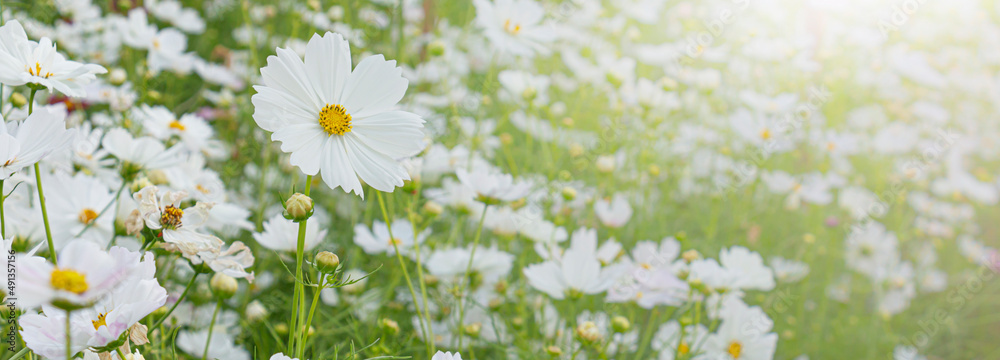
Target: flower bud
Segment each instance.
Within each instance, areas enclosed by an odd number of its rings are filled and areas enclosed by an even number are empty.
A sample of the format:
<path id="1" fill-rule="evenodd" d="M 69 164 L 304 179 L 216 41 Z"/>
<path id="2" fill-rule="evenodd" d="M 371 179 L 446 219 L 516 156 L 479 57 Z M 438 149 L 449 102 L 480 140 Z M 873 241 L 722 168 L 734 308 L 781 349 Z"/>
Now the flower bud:
<path id="1" fill-rule="evenodd" d="M 27 104 L 28 100 L 23 94 L 15 92 L 10 97 L 11 104 L 15 107 L 21 107 Z"/>
<path id="2" fill-rule="evenodd" d="M 475 323 L 469 324 L 463 327 L 463 333 L 473 338 L 478 338 L 481 332 L 482 326 L 479 322 Z"/>
<path id="3" fill-rule="evenodd" d="M 701 256 L 699 252 L 696 250 L 692 249 L 682 253 L 682 256 L 681 254 L 682 259 L 689 263 L 700 258 Z"/>
<path id="4" fill-rule="evenodd" d="M 380 320 L 379 325 L 382 329 L 384 331 L 389 335 L 394 335 L 400 332 L 400 328 L 397 322 L 391 319 L 385 318 Z"/>
<path id="5" fill-rule="evenodd" d="M 576 189 L 568 186 L 562 189 L 561 194 L 563 198 L 567 201 L 571 201 L 575 199 L 578 194 Z"/>
<path id="6" fill-rule="evenodd" d="M 444 210 L 443 205 L 433 201 L 429 201 L 424 204 L 423 209 L 425 212 L 433 216 L 440 215 Z"/>
<path id="7" fill-rule="evenodd" d="M 296 222 L 300 222 L 309 218 L 313 213 L 313 200 L 309 197 L 300 193 L 295 193 L 285 202 L 285 211 L 284 216 L 288 219 Z"/>
<path id="8" fill-rule="evenodd" d="M 628 319 L 622 316 L 614 316 L 611 321 L 611 325 L 613 330 L 618 333 L 624 333 L 630 330 L 631 325 Z"/>
<path id="9" fill-rule="evenodd" d="M 556 346 L 552 345 L 554 346 L 549 346 L 545 348 L 546 353 L 550 356 L 554 357 L 558 357 L 562 355 L 562 351 L 560 347 Z"/>
<path id="10" fill-rule="evenodd" d="M 595 323 L 591 321 L 585 321 L 578 325 L 575 331 L 577 338 L 584 342 L 590 343 L 597 342 L 601 337 L 600 331 Z"/>
<path id="11" fill-rule="evenodd" d="M 110 71 L 109 76 L 109 80 L 111 84 L 116 85 L 120 85 L 124 83 L 127 79 L 127 74 L 125 70 L 121 68 L 115 68 Z"/>
<path id="12" fill-rule="evenodd" d="M 610 155 L 602 155 L 597 158 L 596 162 L 596 166 L 599 171 L 605 173 L 609 173 L 615 170 L 616 166 L 616 162 L 614 157 Z"/>
<path id="13" fill-rule="evenodd" d="M 443 41 L 438 40 L 430 42 L 427 46 L 427 52 L 430 56 L 435 57 L 440 56 L 444 54 L 446 50 L 446 46 Z"/>
<path id="14" fill-rule="evenodd" d="M 238 289 L 238 283 L 236 279 L 223 273 L 215 273 L 210 281 L 210 287 L 213 294 L 220 299 L 227 299 L 233 296 Z"/>
<path id="15" fill-rule="evenodd" d="M 335 254 L 331 252 L 327 251 L 322 251 L 315 256 L 315 264 L 318 269 L 322 272 L 328 274 L 335 272 L 340 263 L 339 257 Z"/>
<path id="16" fill-rule="evenodd" d="M 283 323 L 279 323 L 274 326 L 275 332 L 280 336 L 284 336 L 288 334 L 289 330 L 289 328 L 287 324 Z"/>
<path id="17" fill-rule="evenodd" d="M 265 319 L 268 315 L 268 311 L 258 300 L 254 300 L 248 304 L 245 310 L 246 319 L 251 322 L 256 322 Z"/>

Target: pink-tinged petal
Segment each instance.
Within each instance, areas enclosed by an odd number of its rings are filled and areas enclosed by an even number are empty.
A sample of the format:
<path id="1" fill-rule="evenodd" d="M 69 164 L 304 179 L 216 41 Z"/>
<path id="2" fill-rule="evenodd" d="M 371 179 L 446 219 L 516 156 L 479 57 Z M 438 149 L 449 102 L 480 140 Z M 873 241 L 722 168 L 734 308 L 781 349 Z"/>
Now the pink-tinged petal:
<path id="1" fill-rule="evenodd" d="M 363 118 L 388 110 L 399 102 L 404 95 L 408 86 L 408 80 L 402 77 L 402 69 L 395 66 L 395 61 L 386 61 L 382 55 L 374 55 L 362 60 L 347 79 L 341 98 L 340 104 L 344 106 L 353 117 Z"/>

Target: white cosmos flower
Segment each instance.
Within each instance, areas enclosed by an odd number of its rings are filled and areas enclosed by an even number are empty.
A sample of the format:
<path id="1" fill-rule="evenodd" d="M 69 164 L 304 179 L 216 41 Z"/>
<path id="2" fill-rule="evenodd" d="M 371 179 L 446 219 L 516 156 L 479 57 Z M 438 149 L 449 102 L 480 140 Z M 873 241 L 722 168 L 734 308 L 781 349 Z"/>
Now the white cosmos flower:
<path id="1" fill-rule="evenodd" d="M 515 201 L 528 195 L 531 189 L 531 184 L 526 182 L 515 182 L 511 175 L 498 172 L 485 167 L 479 167 L 471 172 L 462 168 L 456 169 L 456 175 L 463 185 L 474 190 L 480 196 L 480 200 L 492 201 Z"/>
<path id="2" fill-rule="evenodd" d="M 532 287 L 547 294 L 554 299 L 563 299 L 568 296 L 572 297 L 587 294 L 597 294 L 605 291 L 616 281 L 625 268 L 616 266 L 602 268 L 601 263 L 597 258 L 594 250 L 582 247 L 571 247 L 565 251 L 560 261 L 551 260 L 525 267 L 523 272 Z"/>
<path id="3" fill-rule="evenodd" d="M 395 61 L 386 61 L 381 54 L 364 58 L 352 71 L 349 43 L 339 34 L 327 33 L 323 36 L 314 35 L 306 46 L 304 63 L 291 49 L 277 48 L 277 55 L 267 57 L 268 65 L 261 69 L 262 85 L 253 86 L 257 93 L 251 98 L 255 108 L 253 117 L 260 127 L 272 133 L 272 139 L 281 142 L 281 150 L 291 153 L 290 162 L 308 175 L 322 174 L 324 182 L 332 188 L 341 187 L 346 192 L 353 192 L 363 197 L 361 180 L 380 191 L 390 192 L 410 178 L 405 168 L 398 160 L 415 155 L 424 148 L 423 120 L 416 114 L 391 109 L 401 100 L 409 82 L 401 76 L 401 69 L 396 67 Z"/>
<path id="4" fill-rule="evenodd" d="M 269 358 L 269 360 L 298 360 L 297 358 L 293 358 L 286 355 L 282 353 L 276 353 Z"/>
<path id="5" fill-rule="evenodd" d="M 66 130 L 66 111 L 63 105 L 41 107 L 37 109 L 23 121 L 6 123 L 0 115 L 0 180 L 6 180 L 14 173 L 35 164 L 54 151 L 69 147 L 76 133 L 76 129 Z"/>
<path id="6" fill-rule="evenodd" d="M 43 356 L 48 359 L 59 360 L 66 360 L 66 312 L 50 306 L 45 306 L 45 315 L 32 313 L 22 315 L 18 321 L 22 329 L 21 336 L 26 346 L 36 354 Z M 70 320 L 71 353 L 75 354 L 88 348 L 91 334 L 95 331 L 93 325 L 83 316 L 82 312 L 71 313 Z"/>
<path id="7" fill-rule="evenodd" d="M 594 202 L 594 209 L 595 213 L 602 223 L 606 226 L 615 228 L 623 226 L 632 216 L 633 210 L 626 198 L 620 194 L 616 194 L 612 199 L 600 199 Z"/>
<path id="8" fill-rule="evenodd" d="M 114 247 L 109 251 L 105 251 L 97 244 L 84 240 L 74 240 L 68 244 L 58 253 L 56 266 L 41 257 L 33 256 L 18 259 L 17 268 L 18 281 L 17 285 L 19 306 L 25 309 L 35 308 L 41 305 L 55 303 L 73 306 L 88 306 L 101 299 L 127 278 L 132 270 L 139 265 L 140 255 L 120 247 Z"/>
<path id="9" fill-rule="evenodd" d="M 438 351 L 432 358 L 431 360 L 462 360 L 461 354 L 457 352 L 455 353 Z"/>
<path id="10" fill-rule="evenodd" d="M 209 204 L 199 202 L 194 206 L 184 209 L 180 209 L 180 204 L 187 196 L 186 192 L 165 192 L 161 197 L 156 186 L 147 186 L 132 196 L 138 204 L 138 209 L 131 214 L 129 223 L 134 222 L 136 218 L 141 219 L 146 227 L 159 232 L 165 242 L 165 247 L 172 251 L 179 251 L 196 265 L 201 263 L 199 255 L 204 252 L 219 252 L 224 243 L 221 239 L 211 235 L 199 233 L 193 230 L 204 224 L 208 218 Z"/>
<path id="11" fill-rule="evenodd" d="M 548 54 L 547 44 L 555 40 L 556 34 L 553 29 L 542 23 L 545 13 L 543 8 L 533 0 L 473 0 L 476 10 L 476 24 L 483 29 L 486 36 L 497 49 L 519 56 L 531 57 L 537 53 Z"/>
<path id="12" fill-rule="evenodd" d="M 60 173 L 45 179 L 46 198 L 54 243 L 57 249 L 61 248 L 65 243 L 79 234 L 81 238 L 92 241 L 105 247 L 110 240 L 114 231 L 114 216 L 108 213 L 101 214 L 105 207 L 110 206 L 115 198 L 114 194 L 105 184 L 95 177 L 86 175 L 82 172 L 72 176 Z"/>
<path id="13" fill-rule="evenodd" d="M 253 234 L 254 239 L 262 246 L 269 249 L 277 251 L 297 251 L 298 224 L 283 217 L 279 212 L 273 216 L 263 224 L 263 232 Z M 320 225 L 317 221 L 307 222 L 304 250 L 308 251 L 312 250 L 327 234 L 327 229 L 319 230 Z"/>
<path id="14" fill-rule="evenodd" d="M 102 74 L 108 71 L 101 66 L 94 64 L 85 64 L 67 60 L 64 56 L 57 52 L 55 44 L 48 38 L 44 37 L 38 42 L 29 40 L 23 28 L 18 20 L 10 20 L 0 28 L 0 83 L 10 86 L 19 86 L 27 84 L 37 84 L 63 93 L 68 96 L 79 97 L 86 95 L 83 86 L 96 78 L 95 74 Z"/>
<path id="15" fill-rule="evenodd" d="M 402 219 L 392 222 L 391 228 L 393 237 L 389 237 L 389 230 L 385 223 L 378 221 L 374 221 L 371 230 L 363 224 L 357 224 L 354 229 L 355 233 L 354 242 L 363 248 L 366 253 L 371 254 L 377 254 L 384 253 L 394 255 L 396 246 L 404 254 L 410 253 L 415 244 L 423 242 L 430 235 L 430 228 L 415 236 L 413 226 L 408 220 Z"/>
<path id="16" fill-rule="evenodd" d="M 151 137 L 143 137 L 133 138 L 129 132 L 121 128 L 116 128 L 109 131 L 102 140 L 101 144 L 106 151 L 126 164 L 122 166 L 148 170 L 163 169 L 177 164 L 185 160 L 179 155 L 181 147 L 175 146 L 168 149 L 158 140 Z"/>
<path id="17" fill-rule="evenodd" d="M 772 332 L 773 322 L 761 308 L 756 306 L 750 307 L 737 297 L 728 297 L 722 305 L 721 312 L 722 323 L 714 334 L 709 335 L 703 349 L 705 353 L 706 358 L 724 360 L 773 360 L 778 338 L 777 334 Z"/>

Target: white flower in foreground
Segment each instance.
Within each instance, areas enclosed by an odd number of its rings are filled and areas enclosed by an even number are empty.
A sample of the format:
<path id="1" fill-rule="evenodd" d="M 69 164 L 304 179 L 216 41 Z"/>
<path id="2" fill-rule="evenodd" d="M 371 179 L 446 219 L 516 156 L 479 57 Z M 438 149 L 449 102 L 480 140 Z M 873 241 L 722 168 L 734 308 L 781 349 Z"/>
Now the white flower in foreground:
<path id="1" fill-rule="evenodd" d="M 773 321 L 758 306 L 750 307 L 737 297 L 730 297 L 722 304 L 721 317 L 722 322 L 715 334 L 709 335 L 703 349 L 707 357 L 711 359 L 730 360 L 773 360 L 778 338 L 777 334 L 771 332 Z"/>
<path id="2" fill-rule="evenodd" d="M 135 267 L 139 265 L 140 255 L 120 247 L 114 247 L 109 251 L 105 251 L 97 244 L 84 240 L 76 240 L 66 245 L 58 254 L 56 266 L 50 263 L 44 258 L 35 256 L 18 259 L 17 267 L 18 282 L 17 286 L 19 306 L 25 309 L 30 309 L 46 304 L 61 306 L 78 307 L 89 306 L 101 299 L 128 277 Z"/>
<path id="3" fill-rule="evenodd" d="M 260 127 L 272 133 L 272 140 L 280 141 L 282 151 L 291 153 L 290 162 L 308 175 L 321 174 L 325 183 L 332 188 L 341 187 L 346 192 L 353 192 L 363 197 L 361 180 L 380 191 L 390 192 L 410 178 L 405 168 L 398 160 L 416 155 L 424 148 L 423 120 L 416 114 L 391 109 L 402 99 L 408 85 L 394 61 L 386 61 L 381 54 L 365 58 L 352 70 L 349 43 L 339 34 L 328 33 L 321 37 L 315 34 L 307 44 L 304 63 L 291 49 L 277 48 L 277 55 L 267 57 L 268 65 L 260 69 L 263 85 L 253 86 L 257 93 L 251 98 L 255 108 L 253 117 Z"/>
<path id="4" fill-rule="evenodd" d="M 37 109 L 23 121 L 6 123 L 0 115 L 0 180 L 6 180 L 14 173 L 35 164 L 54 151 L 69 147 L 76 133 L 76 129 L 66 130 L 66 115 L 65 107 L 58 105 L 41 107 Z"/>
<path id="5" fill-rule="evenodd" d="M 23 314 L 18 321 L 22 329 L 20 334 L 27 347 L 35 353 L 48 359 L 59 360 L 66 360 L 66 311 L 46 306 L 46 314 Z M 93 325 L 86 320 L 81 313 L 70 315 L 70 333 L 71 337 L 70 352 L 75 354 L 88 348 L 90 335 L 95 331 Z"/>
<path id="6" fill-rule="evenodd" d="M 531 184 L 526 182 L 515 182 L 511 175 L 502 173 L 483 167 L 479 167 L 471 172 L 462 168 L 456 169 L 456 175 L 463 185 L 474 190 L 479 196 L 479 200 L 488 203 L 493 203 L 501 201 L 515 201 L 527 196 L 531 189 Z"/>
<path id="7" fill-rule="evenodd" d="M 462 360 L 462 359 L 461 355 L 457 352 L 453 354 L 454 353 L 448 352 L 444 352 L 438 351 L 432 358 L 431 360 Z"/>
<path id="8" fill-rule="evenodd" d="M 545 13 L 543 8 L 533 0 L 473 0 L 476 10 L 476 24 L 483 29 L 486 36 L 497 49 L 521 56 L 530 57 L 537 53 L 549 53 L 546 44 L 556 39 L 554 30 L 542 23 Z"/>
<path id="9" fill-rule="evenodd" d="M 269 360 L 298 360 L 297 358 L 293 358 L 286 355 L 282 353 L 277 353 L 273 355 L 272 355 Z"/>
<path id="10" fill-rule="evenodd" d="M 155 263 L 151 253 L 147 253 L 146 257 L 130 276 L 93 307 L 74 311 L 70 319 L 72 332 L 73 352 L 79 351 L 80 344 L 95 348 L 101 348 L 116 344 L 123 334 L 148 315 L 163 305 L 168 297 L 166 291 L 155 278 Z M 65 311 L 49 306 L 43 306 L 44 314 L 26 314 L 22 316 L 21 323 L 24 328 L 22 334 L 29 348 L 38 351 L 48 352 L 52 351 L 51 355 L 65 355 L 64 342 Z M 137 326 L 133 331 L 146 332 L 142 326 Z M 59 353 L 53 352 L 54 348 L 59 349 Z"/>
<path id="11" fill-rule="evenodd" d="M 297 251 L 298 231 L 299 224 L 285 218 L 282 214 L 278 213 L 271 217 L 268 221 L 263 224 L 263 232 L 253 234 L 254 239 L 262 246 L 269 249 L 277 251 Z M 319 230 L 319 222 L 314 221 L 307 222 L 304 246 L 305 251 L 311 251 L 320 241 L 326 237 L 327 229 Z"/>
<path id="12" fill-rule="evenodd" d="M 56 47 L 49 38 L 44 37 L 38 42 L 30 41 L 18 20 L 10 20 L 0 28 L 0 83 L 10 86 L 19 86 L 27 84 L 37 84 L 63 93 L 69 96 L 80 97 L 86 94 L 82 86 L 97 78 L 94 74 L 102 74 L 108 71 L 101 66 L 94 64 L 85 64 L 67 60 L 64 56 L 57 52 Z"/>

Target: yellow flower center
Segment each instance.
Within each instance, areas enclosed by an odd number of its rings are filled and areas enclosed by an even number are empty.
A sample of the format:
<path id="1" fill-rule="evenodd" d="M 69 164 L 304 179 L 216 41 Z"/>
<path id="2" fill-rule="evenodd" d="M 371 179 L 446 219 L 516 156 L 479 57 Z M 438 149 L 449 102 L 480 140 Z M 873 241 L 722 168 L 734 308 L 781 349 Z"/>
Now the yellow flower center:
<path id="1" fill-rule="evenodd" d="M 319 123 L 327 134 L 331 136 L 335 134 L 338 135 L 343 135 L 346 133 L 351 131 L 352 127 L 351 123 L 352 119 L 351 115 L 347 113 L 345 108 L 341 105 L 337 104 L 328 104 L 320 111 L 319 118 Z"/>
<path id="2" fill-rule="evenodd" d="M 402 243 L 402 241 L 400 239 L 396 238 L 391 238 L 388 240 L 388 244 L 391 245 L 401 245 Z"/>
<path id="3" fill-rule="evenodd" d="M 519 33 L 521 29 L 521 25 L 519 24 L 513 24 L 512 26 L 511 19 L 507 19 L 504 24 L 504 30 L 512 34 L 517 34 Z"/>
<path id="4" fill-rule="evenodd" d="M 101 313 L 103 314 L 99 314 L 98 319 L 93 321 L 92 320 L 93 327 L 94 325 L 95 330 L 100 330 L 98 329 L 102 326 L 106 326 L 107 325 L 106 320 L 106 314 Z"/>
<path id="5" fill-rule="evenodd" d="M 688 344 L 687 343 L 682 341 L 678 345 L 677 351 L 679 355 L 685 355 L 689 353 L 690 352 L 690 348 Z"/>
<path id="6" fill-rule="evenodd" d="M 161 216 L 160 222 L 163 227 L 171 229 L 175 229 L 181 227 L 182 223 L 181 222 L 184 212 L 180 209 L 173 206 L 173 205 L 169 205 L 163 209 Z"/>
<path id="7" fill-rule="evenodd" d="M 50 78 L 53 74 L 50 72 L 45 72 L 43 76 L 40 62 L 36 62 L 35 67 L 33 68 L 29 66 L 26 66 L 26 70 L 29 74 L 33 76 L 37 76 L 45 78 Z"/>
<path id="8" fill-rule="evenodd" d="M 760 136 L 763 140 L 769 140 L 772 136 L 770 130 L 765 128 L 765 129 L 761 131 Z"/>
<path id="9" fill-rule="evenodd" d="M 78 216 L 78 220 L 85 225 L 89 225 L 95 221 L 99 215 L 94 209 L 86 208 L 80 212 Z"/>
<path id="10" fill-rule="evenodd" d="M 640 263 L 640 267 L 642 267 L 644 269 L 648 270 L 652 269 L 652 265 L 644 262 L 645 263 Z"/>
<path id="11" fill-rule="evenodd" d="M 55 268 L 51 274 L 51 284 L 53 288 L 70 292 L 78 295 L 87 291 L 88 287 L 86 280 L 85 275 L 70 269 L 63 269 Z"/>
<path id="12" fill-rule="evenodd" d="M 180 131 L 184 131 L 187 129 L 186 128 L 183 124 L 176 120 L 170 122 L 168 126 L 170 128 L 176 129 L 176 130 Z"/>
<path id="13" fill-rule="evenodd" d="M 731 355 L 733 359 L 737 359 L 740 357 L 742 350 L 742 346 L 739 342 L 735 341 L 733 341 L 729 346 L 727 352 Z"/>

